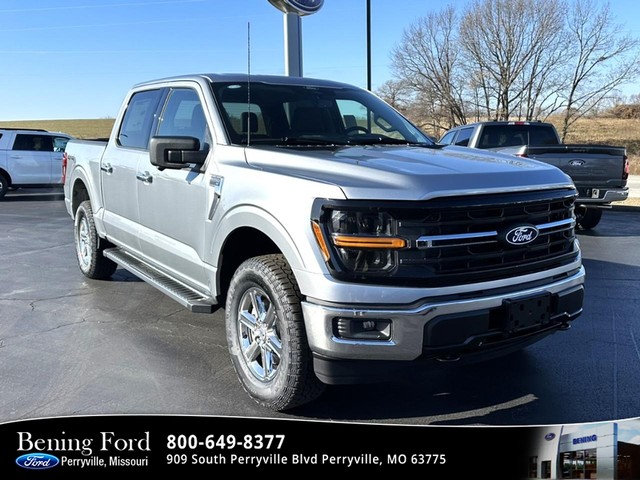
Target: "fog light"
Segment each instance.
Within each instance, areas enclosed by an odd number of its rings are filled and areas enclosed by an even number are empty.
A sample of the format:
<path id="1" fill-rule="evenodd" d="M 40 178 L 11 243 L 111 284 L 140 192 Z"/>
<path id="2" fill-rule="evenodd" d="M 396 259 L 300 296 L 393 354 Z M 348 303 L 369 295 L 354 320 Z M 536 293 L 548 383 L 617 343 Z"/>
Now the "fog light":
<path id="1" fill-rule="evenodd" d="M 338 338 L 364 340 L 389 340 L 391 336 L 391 320 L 383 319 L 368 319 L 364 320 L 348 318 L 334 318 L 334 335 Z"/>

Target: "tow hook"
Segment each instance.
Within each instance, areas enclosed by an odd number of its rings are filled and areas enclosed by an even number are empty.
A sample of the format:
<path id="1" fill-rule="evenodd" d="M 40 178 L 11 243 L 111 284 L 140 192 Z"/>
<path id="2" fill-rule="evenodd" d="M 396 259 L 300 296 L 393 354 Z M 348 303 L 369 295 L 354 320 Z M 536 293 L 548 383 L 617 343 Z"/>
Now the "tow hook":
<path id="1" fill-rule="evenodd" d="M 449 355 L 447 356 L 441 357 L 437 357 L 436 360 L 440 362 L 446 363 L 459 361 L 461 357 L 458 355 Z"/>

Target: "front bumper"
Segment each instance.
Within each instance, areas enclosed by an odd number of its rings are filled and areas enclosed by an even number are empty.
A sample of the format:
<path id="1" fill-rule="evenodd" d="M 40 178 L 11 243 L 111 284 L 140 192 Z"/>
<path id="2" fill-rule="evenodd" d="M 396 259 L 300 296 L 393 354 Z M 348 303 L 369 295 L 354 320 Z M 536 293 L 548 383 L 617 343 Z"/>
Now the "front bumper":
<path id="1" fill-rule="evenodd" d="M 323 305 L 306 301 L 302 304 L 309 345 L 316 358 L 328 360 L 409 361 L 427 357 L 447 359 L 481 351 L 490 351 L 494 347 L 502 349 L 526 340 L 530 343 L 560 328 L 565 327 L 582 312 L 584 268 L 580 268 L 565 278 L 540 286 L 509 292 L 463 299 L 426 300 L 419 305 L 405 308 L 380 306 L 365 308 L 357 305 L 347 306 Z M 507 303 L 546 295 L 550 297 L 548 321 L 543 323 L 529 322 L 522 328 L 514 328 L 505 315 Z M 389 339 L 371 340 L 340 338 L 336 329 L 337 319 L 348 319 L 390 322 Z"/>

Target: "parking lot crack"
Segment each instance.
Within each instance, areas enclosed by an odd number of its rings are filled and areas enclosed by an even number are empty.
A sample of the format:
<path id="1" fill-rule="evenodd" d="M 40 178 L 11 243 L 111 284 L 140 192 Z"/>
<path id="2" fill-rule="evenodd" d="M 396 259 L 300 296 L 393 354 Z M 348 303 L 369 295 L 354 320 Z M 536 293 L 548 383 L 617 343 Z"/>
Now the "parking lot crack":
<path id="1" fill-rule="evenodd" d="M 36 303 L 47 301 L 65 299 L 77 297 L 80 297 L 91 294 L 92 292 L 83 291 L 81 292 L 73 293 L 62 295 L 49 297 L 45 297 L 36 299 L 29 298 L 11 297 L 13 298 L 0 297 L 0 302 L 29 302 L 32 311 L 35 310 Z"/>
<path id="2" fill-rule="evenodd" d="M 21 251 L 9 254 L 0 255 L 0 259 L 6 259 L 31 255 L 43 252 L 47 252 L 54 249 L 64 248 L 68 248 L 74 244 L 72 243 L 63 243 L 65 244 L 52 245 L 41 248 L 25 251 Z"/>
<path id="3" fill-rule="evenodd" d="M 69 322 L 65 323 L 61 323 L 57 325 L 47 329 L 32 331 L 28 333 L 0 338 L 0 348 L 7 346 L 7 340 L 26 338 L 30 337 L 34 335 L 38 335 L 54 331 L 63 328 L 75 325 L 78 325 L 86 322 L 86 318 L 82 316 L 82 318 L 76 321 Z"/>

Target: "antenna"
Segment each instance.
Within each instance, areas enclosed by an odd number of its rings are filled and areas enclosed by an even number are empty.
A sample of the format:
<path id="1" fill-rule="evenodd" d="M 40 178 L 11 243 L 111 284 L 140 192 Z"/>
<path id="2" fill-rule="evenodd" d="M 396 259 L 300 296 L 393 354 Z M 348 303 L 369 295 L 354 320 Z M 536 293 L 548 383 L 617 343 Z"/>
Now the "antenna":
<path id="1" fill-rule="evenodd" d="M 252 128 L 251 111 L 251 98 L 250 94 L 251 76 L 251 39 L 250 22 L 248 22 L 247 29 L 247 147 L 251 146 L 250 145 L 251 133 Z"/>

